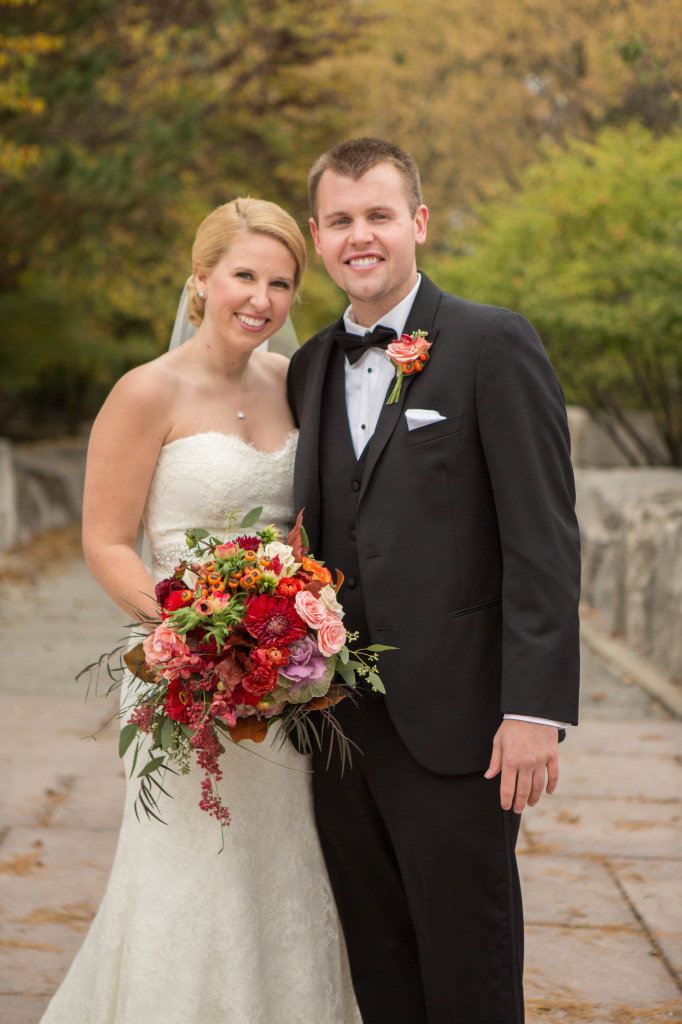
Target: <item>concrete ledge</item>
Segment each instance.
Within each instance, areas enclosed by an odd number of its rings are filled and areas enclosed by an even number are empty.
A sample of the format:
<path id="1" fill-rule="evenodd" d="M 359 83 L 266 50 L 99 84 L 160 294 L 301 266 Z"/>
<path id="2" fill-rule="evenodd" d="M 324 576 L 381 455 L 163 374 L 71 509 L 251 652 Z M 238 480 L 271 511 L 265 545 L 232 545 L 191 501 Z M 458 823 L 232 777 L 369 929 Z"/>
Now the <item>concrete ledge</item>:
<path id="1" fill-rule="evenodd" d="M 682 720 L 682 688 L 674 684 L 668 675 L 657 667 L 648 659 L 629 649 L 623 641 L 610 636 L 592 620 L 583 616 L 581 620 L 581 637 L 590 648 L 605 659 L 618 671 L 633 678 L 638 685 L 662 704 L 676 718 Z"/>

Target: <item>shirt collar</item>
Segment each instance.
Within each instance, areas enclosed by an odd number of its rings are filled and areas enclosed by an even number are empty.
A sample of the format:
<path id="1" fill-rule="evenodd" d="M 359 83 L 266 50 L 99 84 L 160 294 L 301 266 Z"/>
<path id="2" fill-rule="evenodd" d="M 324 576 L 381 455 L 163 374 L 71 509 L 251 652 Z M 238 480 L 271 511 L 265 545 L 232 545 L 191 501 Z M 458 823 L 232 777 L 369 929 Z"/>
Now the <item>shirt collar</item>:
<path id="1" fill-rule="evenodd" d="M 409 294 L 392 309 L 369 327 L 362 327 L 352 319 L 352 306 L 348 306 L 343 315 L 345 329 L 350 333 L 362 336 L 379 324 L 394 329 L 399 339 L 402 334 L 421 282 L 421 275 L 418 274 L 417 282 Z"/>

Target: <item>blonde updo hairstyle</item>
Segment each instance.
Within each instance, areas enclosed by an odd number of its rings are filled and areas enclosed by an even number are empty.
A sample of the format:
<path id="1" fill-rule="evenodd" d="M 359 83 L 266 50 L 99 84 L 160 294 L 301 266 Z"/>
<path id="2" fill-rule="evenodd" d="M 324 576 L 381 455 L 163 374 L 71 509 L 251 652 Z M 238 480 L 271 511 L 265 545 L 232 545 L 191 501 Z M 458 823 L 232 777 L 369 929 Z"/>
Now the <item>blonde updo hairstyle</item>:
<path id="1" fill-rule="evenodd" d="M 306 250 L 303 236 L 295 220 L 278 205 L 268 201 L 249 198 L 239 198 L 216 208 L 199 226 L 192 249 L 192 260 L 194 273 L 208 275 L 228 251 L 237 237 L 246 232 L 266 235 L 280 241 L 289 250 L 295 261 L 294 291 L 298 290 L 306 265 Z M 188 316 L 190 323 L 198 327 L 203 322 L 205 301 L 199 296 L 193 274 L 187 281 L 188 299 Z"/>

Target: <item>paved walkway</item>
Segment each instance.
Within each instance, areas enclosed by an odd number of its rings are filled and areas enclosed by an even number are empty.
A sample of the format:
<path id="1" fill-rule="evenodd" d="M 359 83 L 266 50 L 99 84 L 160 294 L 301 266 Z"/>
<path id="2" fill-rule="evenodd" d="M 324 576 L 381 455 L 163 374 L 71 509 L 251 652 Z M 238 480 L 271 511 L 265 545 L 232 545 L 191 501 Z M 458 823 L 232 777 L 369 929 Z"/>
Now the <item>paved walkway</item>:
<path id="1" fill-rule="evenodd" d="M 563 746 L 562 777 L 558 792 L 524 815 L 519 860 L 523 877 L 527 933 L 526 978 L 528 1024 L 649 1024 L 682 1020 L 682 724 L 643 691 L 631 675 L 621 676 L 586 646 L 583 659 L 583 721 Z M 59 574 L 32 583 L 30 591 L 19 583 L 4 582 L 0 600 L 0 768 L 3 784 L 0 793 L 0 1024 L 37 1024 L 52 992 L 63 978 L 102 897 L 115 847 L 124 783 L 117 755 L 117 722 L 105 724 L 116 708 L 113 700 L 92 696 L 84 703 L 82 684 L 74 682 L 75 671 L 115 644 L 122 632 L 123 616 L 93 584 L 81 560 L 72 559 Z M 103 727 L 96 741 L 81 738 Z"/>

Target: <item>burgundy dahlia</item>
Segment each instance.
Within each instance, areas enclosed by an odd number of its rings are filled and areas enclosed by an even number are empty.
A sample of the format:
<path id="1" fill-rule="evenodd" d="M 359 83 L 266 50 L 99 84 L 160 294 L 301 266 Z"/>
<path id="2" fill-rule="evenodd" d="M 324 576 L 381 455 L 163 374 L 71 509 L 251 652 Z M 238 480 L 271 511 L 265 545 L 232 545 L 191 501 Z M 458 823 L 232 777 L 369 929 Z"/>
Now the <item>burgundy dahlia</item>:
<path id="1" fill-rule="evenodd" d="M 245 550 L 250 550 L 257 551 L 260 541 L 258 537 L 251 537 L 243 535 L 244 536 L 237 537 L 235 543 L 241 548 Z"/>
<path id="2" fill-rule="evenodd" d="M 253 597 L 248 604 L 244 624 L 248 632 L 258 640 L 261 647 L 277 647 L 286 646 L 307 632 L 307 626 L 299 616 L 291 599 L 262 594 Z"/>

